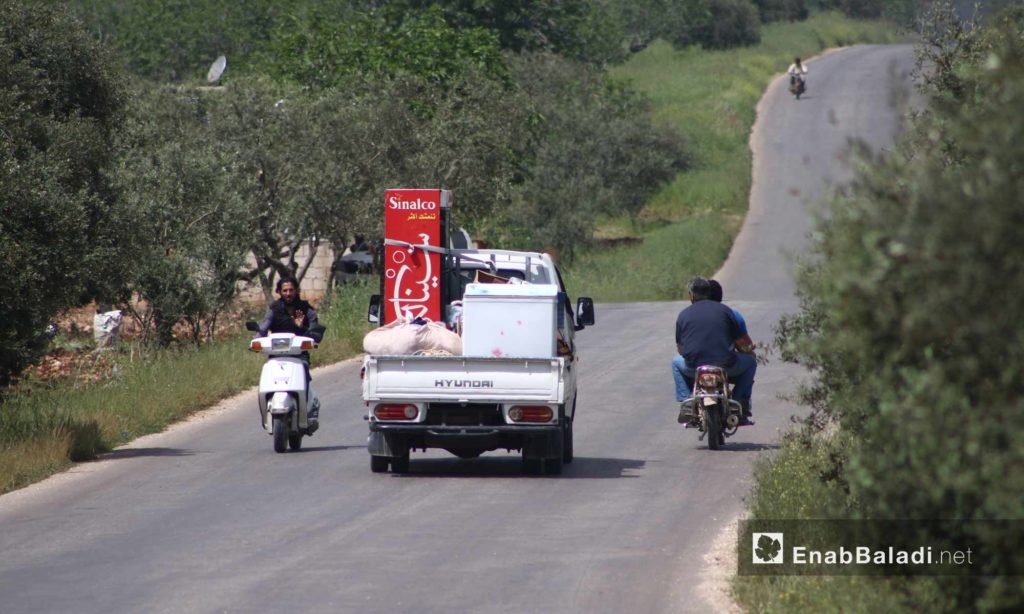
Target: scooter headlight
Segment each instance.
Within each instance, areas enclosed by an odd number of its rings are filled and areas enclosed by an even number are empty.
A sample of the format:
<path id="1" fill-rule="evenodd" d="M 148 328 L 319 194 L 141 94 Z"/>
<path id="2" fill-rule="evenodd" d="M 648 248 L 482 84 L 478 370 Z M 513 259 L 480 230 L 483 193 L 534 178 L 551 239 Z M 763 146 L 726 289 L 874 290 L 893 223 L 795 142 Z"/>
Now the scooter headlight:
<path id="1" fill-rule="evenodd" d="M 287 338 L 274 338 L 272 341 L 272 350 L 285 350 L 289 349 L 291 344 L 291 340 Z"/>

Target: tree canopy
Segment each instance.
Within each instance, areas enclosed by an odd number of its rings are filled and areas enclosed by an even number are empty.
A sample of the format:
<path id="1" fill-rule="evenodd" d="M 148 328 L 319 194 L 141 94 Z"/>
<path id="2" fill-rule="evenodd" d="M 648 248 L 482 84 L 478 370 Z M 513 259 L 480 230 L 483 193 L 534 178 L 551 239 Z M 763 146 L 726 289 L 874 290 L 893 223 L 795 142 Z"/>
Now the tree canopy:
<path id="1" fill-rule="evenodd" d="M 840 436 L 820 439 L 829 451 L 820 475 L 847 495 L 846 508 L 820 512 L 878 519 L 958 519 L 988 521 L 1021 517 L 1023 484 L 1019 467 L 1024 460 L 1024 333 L 1018 323 L 1024 312 L 1024 248 L 1019 238 L 1024 219 L 1024 120 L 1018 110 L 1024 99 L 1024 11 L 1009 12 L 984 28 L 962 23 L 948 5 L 940 5 L 918 52 L 931 105 L 917 120 L 897 154 L 865 157 L 852 189 L 834 202 L 819 227 L 814 259 L 799 279 L 802 312 L 783 321 L 778 339 L 786 356 L 809 366 L 817 378 L 803 396 L 816 410 L 809 422 L 817 427 L 830 422 L 840 425 Z M 974 578 L 954 578 L 941 584 L 942 602 L 957 610 L 1010 610 L 1022 600 L 1022 583 L 1006 579 L 1020 570 L 1013 527 L 989 530 L 978 524 L 951 536 L 926 523 L 920 527 L 921 544 L 973 545 L 987 553 Z"/>
<path id="2" fill-rule="evenodd" d="M 41 351 L 47 342 L 44 332 L 49 319 L 61 310 L 77 303 L 84 294 L 117 287 L 123 279 L 120 264 L 125 248 L 118 229 L 118 204 L 104 173 L 111 161 L 113 135 L 124 104 L 124 91 L 106 51 L 60 6 L 0 0 L 0 111 L 0 263 L 4 270 L 0 300 L 0 386 Z"/>

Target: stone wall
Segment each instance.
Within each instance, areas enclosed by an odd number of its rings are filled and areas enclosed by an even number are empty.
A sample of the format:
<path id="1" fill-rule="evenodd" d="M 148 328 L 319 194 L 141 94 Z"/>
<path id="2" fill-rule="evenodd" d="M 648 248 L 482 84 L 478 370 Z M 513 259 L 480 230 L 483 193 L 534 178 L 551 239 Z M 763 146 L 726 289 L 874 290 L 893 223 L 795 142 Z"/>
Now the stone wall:
<path id="1" fill-rule="evenodd" d="M 335 258 L 335 250 L 330 246 L 321 245 L 318 249 L 313 262 L 301 282 L 301 295 L 305 300 L 318 301 L 327 293 L 330 274 L 331 265 Z M 264 296 L 258 280 L 251 283 L 243 284 L 239 293 L 239 301 L 256 304 L 264 302 Z M 306 242 L 300 247 L 296 261 L 301 264 L 306 262 L 310 251 L 310 243 Z M 246 267 L 250 268 L 255 266 L 255 258 L 250 254 L 247 259 Z"/>

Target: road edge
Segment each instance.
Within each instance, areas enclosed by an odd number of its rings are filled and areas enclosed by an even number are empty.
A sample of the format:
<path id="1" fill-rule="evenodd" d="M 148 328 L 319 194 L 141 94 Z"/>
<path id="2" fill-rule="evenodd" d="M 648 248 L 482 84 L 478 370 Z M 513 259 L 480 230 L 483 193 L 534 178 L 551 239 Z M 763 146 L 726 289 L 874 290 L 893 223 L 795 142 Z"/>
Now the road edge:
<path id="1" fill-rule="evenodd" d="M 700 574 L 701 580 L 697 587 L 697 594 L 717 612 L 739 613 L 744 611 L 733 596 L 731 585 L 737 568 L 735 544 L 737 540 L 739 522 L 748 516 L 745 507 L 742 512 L 725 523 L 704 559 L 706 563 Z M 758 151 L 762 142 L 763 132 L 761 128 L 764 108 L 769 93 L 779 80 L 784 80 L 786 73 L 782 72 L 771 78 L 755 108 L 755 120 L 752 126 L 748 140 L 748 147 L 752 153 L 750 194 L 748 196 L 748 209 L 743 224 L 730 249 L 730 254 L 715 274 L 714 278 L 720 278 L 729 265 L 732 254 L 738 244 L 749 239 L 753 235 L 746 231 L 750 215 L 755 209 L 755 203 L 751 202 L 755 186 L 763 174 L 760 170 L 760 160 L 764 158 Z M 806 60 L 809 63 L 851 47 L 831 47 Z"/>
<path id="2" fill-rule="evenodd" d="M 20 504 L 27 504 L 36 497 L 42 496 L 54 489 L 106 470 L 112 470 L 117 464 L 102 462 L 126 450 L 159 447 L 164 440 L 198 428 L 205 428 L 210 421 L 228 417 L 237 412 L 255 410 L 255 396 L 258 390 L 257 384 L 219 401 L 167 426 L 164 430 L 135 438 L 91 460 L 74 463 L 66 468 L 16 490 L 0 495 L 0 508 L 11 509 Z M 311 373 L 315 377 L 326 377 L 364 359 L 361 353 L 353 357 L 313 369 Z"/>

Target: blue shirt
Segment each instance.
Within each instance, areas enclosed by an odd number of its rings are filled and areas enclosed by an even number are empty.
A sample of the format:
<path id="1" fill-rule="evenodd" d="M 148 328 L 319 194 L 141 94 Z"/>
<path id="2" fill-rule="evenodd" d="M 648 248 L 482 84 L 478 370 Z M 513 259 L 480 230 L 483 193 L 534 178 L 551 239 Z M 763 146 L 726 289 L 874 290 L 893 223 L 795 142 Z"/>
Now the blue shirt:
<path id="1" fill-rule="evenodd" d="M 747 326 L 743 317 L 736 309 L 732 309 L 735 319 L 736 319 L 741 331 L 740 337 L 748 334 Z"/>
<path id="2" fill-rule="evenodd" d="M 733 366 L 737 359 L 732 345 L 744 334 L 732 309 L 720 303 L 710 300 L 701 300 L 680 311 L 677 318 L 675 335 L 677 346 L 682 344 L 684 360 L 693 368 L 706 365 L 719 366 L 729 368 Z"/>

